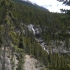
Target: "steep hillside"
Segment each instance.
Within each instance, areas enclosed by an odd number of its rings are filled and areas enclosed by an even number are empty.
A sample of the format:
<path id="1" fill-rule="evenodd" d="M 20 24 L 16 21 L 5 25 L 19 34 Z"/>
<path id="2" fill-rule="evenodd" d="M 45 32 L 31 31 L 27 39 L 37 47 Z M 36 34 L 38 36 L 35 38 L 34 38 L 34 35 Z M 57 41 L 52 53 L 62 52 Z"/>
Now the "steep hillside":
<path id="1" fill-rule="evenodd" d="M 49 12 L 49 10 L 45 8 L 33 3 L 29 1 L 21 0 L 14 0 L 12 1 L 17 2 L 28 6 L 36 9 L 43 10 Z"/>
<path id="2" fill-rule="evenodd" d="M 52 70 L 70 70 L 70 19 L 70 15 L 68 12 L 67 14 L 51 13 L 47 11 L 41 7 L 28 2 L 23 1 L 19 0 L 0 0 L 0 69 L 3 70 L 24 70 L 24 66 L 23 65 L 28 63 L 27 62 L 28 58 L 31 59 L 30 56 L 31 56 L 39 61 L 39 62 L 43 64 L 39 66 L 43 68 L 44 65 L 45 69 Z M 26 60 L 25 59 L 25 55 L 31 55 L 26 57 L 28 57 Z M 30 64 L 34 64 L 30 61 L 28 61 Z M 35 69 L 36 69 L 34 65 L 33 65 Z M 25 67 L 27 70 L 26 66 L 26 64 Z M 31 65 L 30 67 L 32 67 Z"/>

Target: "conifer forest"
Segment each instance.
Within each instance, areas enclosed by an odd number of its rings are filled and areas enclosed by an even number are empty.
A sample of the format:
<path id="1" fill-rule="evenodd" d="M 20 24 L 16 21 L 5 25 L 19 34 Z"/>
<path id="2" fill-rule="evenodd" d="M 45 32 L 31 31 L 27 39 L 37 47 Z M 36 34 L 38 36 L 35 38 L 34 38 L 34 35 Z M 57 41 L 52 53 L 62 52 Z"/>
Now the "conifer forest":
<path id="1" fill-rule="evenodd" d="M 62 13 L 54 13 L 49 11 L 49 10 L 35 4 L 33 4 L 27 0 L 28 1 L 16 0 L 0 0 L 0 70 L 70 70 L 70 10 L 61 9 Z M 61 0 L 57 0 L 60 1 L 58 2 L 63 1 L 63 3 L 69 6 L 70 6 L 70 1 L 68 2 Z M 63 13 L 64 12 L 66 13 Z M 33 68 L 30 68 L 31 67 Z"/>

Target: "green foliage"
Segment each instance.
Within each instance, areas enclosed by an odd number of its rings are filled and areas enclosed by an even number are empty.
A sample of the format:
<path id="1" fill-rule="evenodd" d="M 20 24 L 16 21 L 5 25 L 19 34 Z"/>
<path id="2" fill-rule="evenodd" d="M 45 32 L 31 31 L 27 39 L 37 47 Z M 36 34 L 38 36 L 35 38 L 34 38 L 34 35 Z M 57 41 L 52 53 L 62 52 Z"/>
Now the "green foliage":
<path id="1" fill-rule="evenodd" d="M 70 66 L 68 65 L 70 65 L 69 60 L 70 62 L 70 56 L 65 57 L 65 55 L 61 55 L 57 53 L 53 54 L 52 55 L 49 51 L 49 55 L 40 45 L 40 44 L 37 43 L 33 34 L 26 28 L 24 30 L 25 30 L 25 34 L 23 34 L 23 28 L 25 25 L 30 24 L 38 25 L 40 26 L 42 30 L 42 34 L 41 35 L 44 40 L 45 40 L 49 45 L 51 40 L 62 40 L 66 41 L 66 45 L 68 48 L 70 35 L 65 31 L 69 31 L 70 23 L 69 17 L 68 15 L 70 14 L 66 14 L 52 13 L 48 12 L 42 9 L 32 5 L 33 4 L 27 4 L 25 3 L 23 4 L 16 2 L 17 0 L 15 2 L 10 0 L 0 0 L 0 11 L 1 9 L 0 14 L 0 46 L 1 48 L 2 44 L 5 44 L 10 45 L 11 47 L 11 43 L 12 43 L 15 50 L 12 51 L 18 53 L 19 56 L 18 57 L 19 59 L 18 66 L 17 70 L 23 70 L 22 65 L 23 65 L 24 53 L 24 52 L 30 55 L 32 55 L 39 60 L 50 70 L 69 70 Z M 21 22 L 25 22 L 23 24 L 23 26 Z M 13 55 L 15 53 L 12 53 L 12 57 Z M 6 45 L 4 45 L 5 48 Z"/>

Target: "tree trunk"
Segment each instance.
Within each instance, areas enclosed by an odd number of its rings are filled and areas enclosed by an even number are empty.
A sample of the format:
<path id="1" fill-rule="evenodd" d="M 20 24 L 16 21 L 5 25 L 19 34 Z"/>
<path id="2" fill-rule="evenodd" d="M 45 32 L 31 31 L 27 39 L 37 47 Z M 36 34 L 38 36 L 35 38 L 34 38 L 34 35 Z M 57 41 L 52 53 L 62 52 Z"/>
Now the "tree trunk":
<path id="1" fill-rule="evenodd" d="M 4 45 L 3 57 L 2 68 L 2 70 L 5 70 L 5 55 L 6 47 Z"/>

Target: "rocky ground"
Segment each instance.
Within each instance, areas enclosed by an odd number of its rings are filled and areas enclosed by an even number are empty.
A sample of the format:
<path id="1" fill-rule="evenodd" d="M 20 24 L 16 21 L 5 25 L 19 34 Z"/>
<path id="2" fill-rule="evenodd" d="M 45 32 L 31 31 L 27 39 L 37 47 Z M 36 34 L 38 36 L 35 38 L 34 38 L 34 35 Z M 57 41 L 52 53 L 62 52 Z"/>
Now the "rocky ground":
<path id="1" fill-rule="evenodd" d="M 25 55 L 25 59 L 24 68 L 26 70 L 48 70 L 43 66 L 42 65 L 42 64 L 34 58 L 29 56 L 30 55 Z"/>
<path id="2" fill-rule="evenodd" d="M 30 55 L 25 54 L 25 61 L 23 66 L 24 70 L 48 70 L 41 64 L 43 63 L 41 63 L 36 59 L 35 58 L 30 56 Z M 5 69 L 8 70 L 12 70 L 11 61 L 11 57 L 10 59 L 11 55 L 9 58 L 9 54 L 7 50 L 6 49 L 5 56 Z M 5 48 L 1 48 L 3 49 L 0 49 L 1 50 L 0 55 L 0 70 L 2 70 L 2 66 L 3 56 L 4 51 L 2 50 Z M 12 56 L 14 57 L 14 61 L 15 65 L 14 70 L 16 70 L 18 62 L 16 55 Z M 8 49 L 8 48 L 7 47 L 7 49 Z"/>
<path id="3" fill-rule="evenodd" d="M 12 70 L 11 61 L 11 57 L 10 57 L 8 52 L 8 48 L 6 48 L 5 55 L 5 70 Z M 0 70 L 2 70 L 3 57 L 4 50 L 3 52 L 4 48 L 0 48 L 1 52 L 0 50 Z M 15 54 L 14 57 L 14 64 L 15 62 L 14 70 L 16 70 L 18 62 L 18 59 L 17 61 Z"/>

